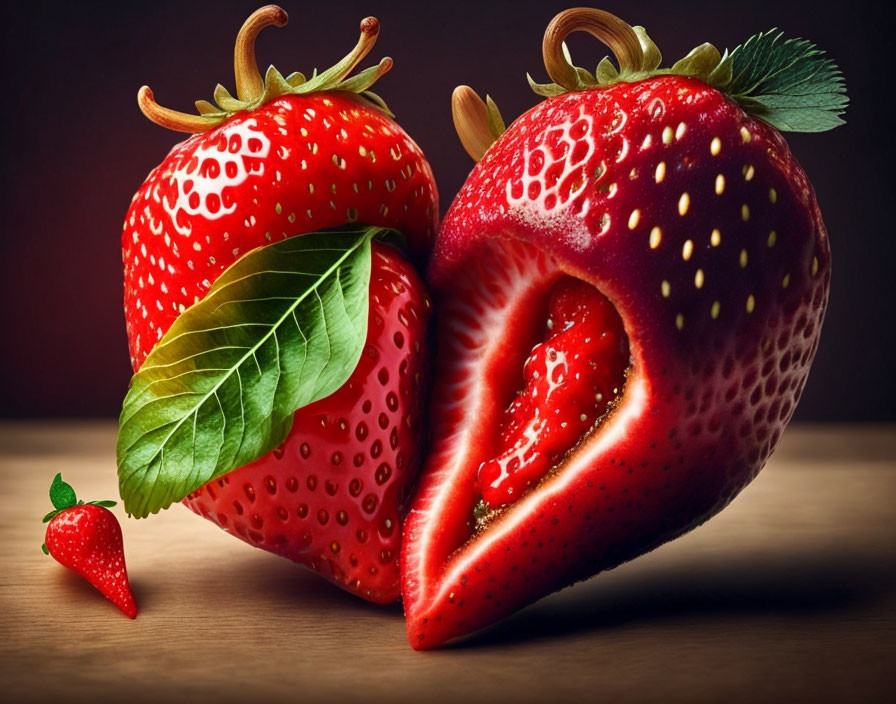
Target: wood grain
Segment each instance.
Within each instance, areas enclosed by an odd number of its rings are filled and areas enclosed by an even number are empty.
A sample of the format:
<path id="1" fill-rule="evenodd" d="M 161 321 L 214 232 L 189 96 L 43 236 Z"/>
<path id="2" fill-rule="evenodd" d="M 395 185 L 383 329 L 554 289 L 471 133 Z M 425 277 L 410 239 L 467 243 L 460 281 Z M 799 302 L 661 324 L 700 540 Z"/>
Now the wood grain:
<path id="1" fill-rule="evenodd" d="M 400 607 L 373 607 L 335 589 L 297 566 L 239 542 L 179 506 L 144 521 L 122 519 L 128 565 L 140 615 L 131 622 L 81 580 L 41 553 L 42 515 L 50 508 L 46 492 L 53 474 L 60 470 L 84 498 L 116 498 L 114 423 L 0 423 L 0 469 L 5 507 L 0 516 L 3 575 L 0 587 L 0 680 L 5 701 L 156 702 L 160 701 L 463 702 L 592 700 L 620 702 L 895 701 L 896 625 L 896 427 L 793 427 L 760 477 L 722 514 L 683 538 L 600 577 L 555 594 L 476 637 L 437 652 L 416 653 L 407 646 Z"/>

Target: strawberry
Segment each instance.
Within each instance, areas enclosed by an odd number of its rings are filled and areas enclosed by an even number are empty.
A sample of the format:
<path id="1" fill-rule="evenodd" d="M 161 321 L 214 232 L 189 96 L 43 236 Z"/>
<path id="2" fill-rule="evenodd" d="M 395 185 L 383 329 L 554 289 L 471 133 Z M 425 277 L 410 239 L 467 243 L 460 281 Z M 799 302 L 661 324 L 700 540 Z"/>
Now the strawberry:
<path id="1" fill-rule="evenodd" d="M 410 256 L 419 260 L 428 254 L 438 215 L 437 193 L 431 170 L 420 149 L 392 119 L 384 103 L 366 89 L 393 65 L 390 58 L 353 76 L 348 75 L 371 49 L 380 29 L 375 17 L 363 20 L 358 45 L 335 67 L 307 79 L 300 73 L 283 76 L 271 66 L 263 79 L 255 66 L 254 41 L 262 27 L 286 24 L 286 13 L 270 5 L 251 15 L 238 35 L 235 53 L 236 99 L 219 85 L 215 92 L 218 107 L 200 100 L 198 117 L 159 107 L 148 87 L 141 88 L 137 101 L 148 118 L 165 127 L 196 134 L 173 148 L 135 195 L 125 220 L 122 242 L 125 277 L 125 312 L 132 364 L 136 373 L 175 322 L 210 295 L 216 281 L 247 253 L 304 234 L 356 222 L 400 230 Z M 266 444 L 278 449 L 228 473 L 217 467 L 214 480 L 179 493 L 189 507 L 245 541 L 310 566 L 348 590 L 375 601 L 394 601 L 398 596 L 398 522 L 407 485 L 416 471 L 421 442 L 417 432 L 428 303 L 420 278 L 395 247 L 373 243 L 365 355 L 343 387 L 330 397 L 299 410 L 289 435 Z M 120 473 L 126 509 L 134 483 L 122 474 L 121 458 L 128 446 L 120 447 Z"/>
<path id="2" fill-rule="evenodd" d="M 659 71 L 660 53 L 645 33 L 600 10 L 576 9 L 557 15 L 544 36 L 545 63 L 555 84 L 533 87 L 547 98 L 506 129 L 495 106 L 461 86 L 453 99 L 460 140 L 478 163 L 447 213 L 436 241 L 429 277 L 439 313 L 439 343 L 432 415 L 434 440 L 404 530 L 402 588 L 410 643 L 425 649 L 480 628 L 559 588 L 635 557 L 695 527 L 725 506 L 756 475 L 773 450 L 797 404 L 817 347 L 830 281 L 830 249 L 814 193 L 777 128 L 816 131 L 834 126 L 847 101 L 834 65 L 809 43 L 760 34 L 726 56 L 706 44 L 669 69 Z M 621 68 L 603 60 L 595 75 L 572 66 L 562 40 L 573 30 L 586 30 L 611 45 Z"/>
<path id="3" fill-rule="evenodd" d="M 59 563 L 81 575 L 131 619 L 136 618 L 137 608 L 129 584 L 125 563 L 121 528 L 116 518 L 108 508 L 115 505 L 115 501 L 97 501 L 85 503 L 78 500 L 72 487 L 61 479 L 61 474 L 57 474 L 52 482 L 49 493 L 54 509 L 43 518 L 43 522 L 48 523 L 42 549 Z"/>

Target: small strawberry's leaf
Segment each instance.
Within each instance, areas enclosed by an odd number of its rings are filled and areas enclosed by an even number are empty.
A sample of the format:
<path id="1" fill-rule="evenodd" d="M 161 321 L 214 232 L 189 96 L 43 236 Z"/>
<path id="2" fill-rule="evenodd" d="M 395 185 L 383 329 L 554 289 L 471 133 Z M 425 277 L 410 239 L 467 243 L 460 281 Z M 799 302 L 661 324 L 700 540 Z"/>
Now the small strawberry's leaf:
<path id="1" fill-rule="evenodd" d="M 843 77 L 834 62 L 812 43 L 802 39 L 781 39 L 783 33 L 773 30 L 752 37 L 736 48 L 722 61 L 730 63 L 731 79 L 721 89 L 737 101 L 749 112 L 781 130 L 803 132 L 818 132 L 830 129 L 844 123 L 841 117 L 848 103 Z"/>
<path id="2" fill-rule="evenodd" d="M 219 277 L 204 299 L 181 314 L 147 358 L 131 382 L 120 418 L 118 445 L 119 488 L 127 512 L 142 518 L 172 504 L 207 482 L 257 458 L 278 446 L 290 431 L 295 410 L 335 392 L 353 372 L 366 339 L 372 238 L 383 230 L 376 228 L 357 228 L 313 233 L 290 238 L 247 253 Z"/>
<path id="3" fill-rule="evenodd" d="M 98 501 L 93 501 L 87 502 L 88 504 L 100 506 L 105 508 L 109 508 L 114 507 L 117 503 L 116 501 L 108 500 L 100 500 Z"/>
<path id="4" fill-rule="evenodd" d="M 61 479 L 61 473 L 57 473 L 52 482 L 49 492 L 52 505 L 57 509 L 64 509 L 75 505 L 77 501 L 76 493 L 72 487 Z"/>
<path id="5" fill-rule="evenodd" d="M 42 519 L 42 523 L 47 523 L 53 519 L 57 515 L 61 512 L 62 509 L 55 509 L 45 514 Z"/>
<path id="6" fill-rule="evenodd" d="M 45 555 L 49 555 L 50 554 L 48 548 L 44 542 L 41 546 L 42 551 Z"/>

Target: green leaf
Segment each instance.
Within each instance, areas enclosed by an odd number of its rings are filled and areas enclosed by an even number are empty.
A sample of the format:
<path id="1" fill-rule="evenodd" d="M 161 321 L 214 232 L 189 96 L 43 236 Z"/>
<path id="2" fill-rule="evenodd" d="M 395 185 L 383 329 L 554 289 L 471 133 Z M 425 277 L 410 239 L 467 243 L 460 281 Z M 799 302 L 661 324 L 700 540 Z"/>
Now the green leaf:
<path id="1" fill-rule="evenodd" d="M 49 551 L 48 548 L 44 542 L 41 547 L 42 551 L 45 555 L 49 555 Z"/>
<path id="2" fill-rule="evenodd" d="M 828 130 L 845 122 L 840 118 L 848 103 L 843 77 L 832 60 L 809 41 L 801 39 L 781 39 L 782 33 L 774 30 L 753 36 L 730 54 L 731 80 L 722 89 L 741 104 L 746 110 L 781 130 L 804 132 L 816 132 Z"/>
<path id="3" fill-rule="evenodd" d="M 49 492 L 52 505 L 57 509 L 61 510 L 75 505 L 77 501 L 76 493 L 72 487 L 61 479 L 61 473 L 57 473 L 52 482 Z"/>
<path id="4" fill-rule="evenodd" d="M 161 510 L 207 482 L 257 458 L 279 445 L 289 432 L 295 410 L 335 392 L 354 371 L 366 337 L 372 238 L 383 230 L 376 228 L 356 228 L 312 233 L 290 238 L 247 253 L 219 277 L 204 299 L 180 315 L 132 379 L 120 418 L 118 445 L 119 488 L 127 512 L 139 518 Z"/>
<path id="5" fill-rule="evenodd" d="M 87 503 L 107 508 L 114 507 L 117 503 L 116 501 L 108 500 L 100 500 L 98 501 L 91 501 Z"/>

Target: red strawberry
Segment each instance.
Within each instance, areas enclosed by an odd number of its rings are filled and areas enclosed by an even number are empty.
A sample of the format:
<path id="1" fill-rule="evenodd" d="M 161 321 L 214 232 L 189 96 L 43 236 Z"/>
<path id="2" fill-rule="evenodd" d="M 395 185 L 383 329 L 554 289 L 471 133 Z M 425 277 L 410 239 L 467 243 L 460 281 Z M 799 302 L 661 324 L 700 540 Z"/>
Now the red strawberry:
<path id="1" fill-rule="evenodd" d="M 392 65 L 390 59 L 349 78 L 348 74 L 369 53 L 380 28 L 375 18 L 361 22 L 361 39 L 353 51 L 334 68 L 305 80 L 299 73 L 283 78 L 272 66 L 263 82 L 254 64 L 254 39 L 263 26 L 286 24 L 286 13 L 270 5 L 251 15 L 238 36 L 235 57 L 238 98 L 232 98 L 220 85 L 215 93 L 220 109 L 200 100 L 198 117 L 159 108 L 146 86 L 139 93 L 140 106 L 150 119 L 169 128 L 199 133 L 175 147 L 136 193 L 126 219 L 122 240 L 125 275 L 125 315 L 135 372 L 181 312 L 203 297 L 217 277 L 246 252 L 281 239 L 354 222 L 394 228 L 403 232 L 411 255 L 420 258 L 428 252 L 438 215 L 437 193 L 431 170 L 417 144 L 393 121 L 381 100 L 365 89 Z M 405 489 L 416 469 L 421 437 L 407 429 L 416 426 L 428 305 L 423 287 L 410 265 L 391 247 L 375 244 L 367 350 L 380 356 L 378 365 L 365 359 L 341 391 L 296 415 L 292 432 L 277 452 L 233 472 L 194 493 L 186 504 L 249 542 L 313 567 L 344 587 L 376 601 L 391 601 L 398 597 L 397 559 L 381 557 L 398 551 L 399 532 L 392 537 L 387 523 L 397 521 Z M 306 426 L 311 417 L 332 420 L 328 429 Z M 351 478 L 364 482 L 361 496 L 350 493 Z M 368 439 L 355 435 L 365 421 L 371 431 Z M 347 536 L 370 535 L 349 545 Z M 385 429 L 378 424 L 381 417 L 389 418 Z M 388 463 L 392 473 L 377 468 Z"/>
<path id="2" fill-rule="evenodd" d="M 88 502 L 78 501 L 74 491 L 57 473 L 51 485 L 50 494 L 54 509 L 42 519 L 48 523 L 43 550 L 64 566 L 78 573 L 86 579 L 131 619 L 136 618 L 137 608 L 129 585 L 123 550 L 122 533 L 117 518 L 106 508 L 116 505 L 113 501 Z"/>
<path id="3" fill-rule="evenodd" d="M 553 96 L 524 115 L 490 146 L 501 119 L 466 88 L 455 93 L 456 120 L 462 140 L 475 158 L 488 149 L 450 208 L 436 242 L 430 275 L 439 310 L 439 348 L 433 414 L 434 442 L 404 529 L 403 592 L 410 642 L 419 649 L 474 631 L 561 587 L 621 563 L 687 531 L 724 507 L 761 469 L 794 411 L 814 355 L 828 295 L 830 260 L 827 238 L 811 186 L 776 128 L 753 117 L 714 84 L 731 93 L 771 123 L 805 129 L 832 126 L 846 102 L 839 76 L 810 44 L 761 35 L 723 59 L 707 44 L 666 74 L 654 74 L 660 54 L 644 33 L 603 12 L 578 9 L 559 14 L 544 37 L 549 74 L 563 84 L 536 88 Z M 603 61 L 596 77 L 567 63 L 560 48 L 566 34 L 579 28 L 606 39 L 620 59 L 621 75 Z M 789 106 L 785 80 L 802 69 L 801 105 L 831 105 L 828 111 L 777 110 L 761 91 L 777 94 L 777 108 Z M 756 85 L 758 93 L 746 96 L 742 84 Z"/>

